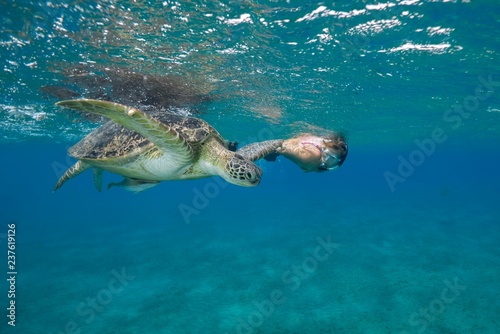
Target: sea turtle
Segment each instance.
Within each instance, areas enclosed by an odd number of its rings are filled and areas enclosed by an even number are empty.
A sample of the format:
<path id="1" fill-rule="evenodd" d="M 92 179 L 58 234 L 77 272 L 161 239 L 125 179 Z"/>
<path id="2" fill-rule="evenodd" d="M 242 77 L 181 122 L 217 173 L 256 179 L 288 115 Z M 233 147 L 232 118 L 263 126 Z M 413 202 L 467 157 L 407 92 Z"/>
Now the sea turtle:
<path id="1" fill-rule="evenodd" d="M 161 181 L 193 179 L 219 175 L 227 181 L 236 185 L 251 187 L 260 184 L 262 170 L 250 160 L 228 149 L 228 145 L 214 128 L 201 119 L 179 115 L 167 112 L 152 112 L 147 114 L 135 108 L 111 102 L 87 99 L 59 101 L 57 105 L 76 110 L 104 116 L 112 120 L 95 130 L 69 149 L 68 154 L 79 160 L 63 174 L 55 186 L 54 191 L 61 187 L 66 181 L 88 169 L 93 168 L 96 188 L 100 191 L 102 187 L 102 171 L 104 170 L 124 176 L 126 181 L 114 185 L 120 185 L 131 191 L 141 191 L 157 184 Z"/>
<path id="2" fill-rule="evenodd" d="M 347 156 L 348 150 L 348 146 L 344 136 L 340 133 L 334 133 L 328 136 L 319 136 L 307 133 L 303 133 L 292 138 L 284 140 L 282 139 L 270 140 L 247 145 L 237 151 L 238 154 L 247 159 L 253 161 L 263 158 L 267 160 L 274 161 L 279 154 L 284 156 L 296 164 L 306 172 L 322 172 L 336 169 L 343 164 Z"/>

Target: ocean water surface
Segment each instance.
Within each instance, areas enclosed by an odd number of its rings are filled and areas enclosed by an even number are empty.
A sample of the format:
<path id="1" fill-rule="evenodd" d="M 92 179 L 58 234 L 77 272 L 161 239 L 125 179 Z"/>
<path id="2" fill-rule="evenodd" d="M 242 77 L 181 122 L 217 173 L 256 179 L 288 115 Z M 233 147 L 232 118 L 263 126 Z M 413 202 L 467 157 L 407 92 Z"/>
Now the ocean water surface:
<path id="1" fill-rule="evenodd" d="M 0 193 L 1 333 L 243 333 L 500 333 L 500 195 L 500 38 L 500 6 L 496 0 L 430 1 L 421 0 L 320 2 L 278 1 L 20 1 L 0 2 L 0 92 Z M 236 187 L 219 178 L 166 182 L 136 195 L 117 187 L 97 192 L 90 170 L 71 180 L 55 193 L 51 192 L 60 175 L 75 162 L 66 151 L 103 121 L 54 106 L 56 101 L 81 97 L 103 99 L 129 104 L 147 111 L 159 109 L 202 118 L 214 126 L 224 138 L 244 144 L 308 132 L 322 135 L 341 130 L 349 140 L 349 155 L 340 169 L 323 173 L 306 173 L 281 156 L 274 162 L 258 161 L 265 174 L 260 185 L 253 188 Z M 105 172 L 103 184 L 120 181 L 121 177 Z"/>

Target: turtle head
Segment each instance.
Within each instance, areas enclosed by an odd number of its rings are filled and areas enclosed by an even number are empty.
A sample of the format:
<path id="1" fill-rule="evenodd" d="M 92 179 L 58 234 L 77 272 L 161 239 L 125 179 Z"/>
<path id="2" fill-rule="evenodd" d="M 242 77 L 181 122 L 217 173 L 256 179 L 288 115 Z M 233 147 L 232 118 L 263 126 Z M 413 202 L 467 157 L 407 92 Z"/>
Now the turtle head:
<path id="1" fill-rule="evenodd" d="M 234 154 L 229 158 L 225 167 L 226 174 L 224 178 L 229 182 L 236 185 L 250 187 L 257 186 L 260 182 L 262 174 L 262 170 L 255 164 L 251 161 L 244 158 L 238 154 Z"/>

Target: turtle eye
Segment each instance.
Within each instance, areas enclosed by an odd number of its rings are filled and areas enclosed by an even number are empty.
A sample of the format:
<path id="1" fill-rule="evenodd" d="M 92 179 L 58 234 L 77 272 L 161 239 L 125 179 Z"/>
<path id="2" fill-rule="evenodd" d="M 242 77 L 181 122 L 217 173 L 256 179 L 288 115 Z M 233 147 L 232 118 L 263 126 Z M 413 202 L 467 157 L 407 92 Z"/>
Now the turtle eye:
<path id="1" fill-rule="evenodd" d="M 247 172 L 246 175 L 247 179 L 253 179 L 253 176 L 251 172 Z"/>

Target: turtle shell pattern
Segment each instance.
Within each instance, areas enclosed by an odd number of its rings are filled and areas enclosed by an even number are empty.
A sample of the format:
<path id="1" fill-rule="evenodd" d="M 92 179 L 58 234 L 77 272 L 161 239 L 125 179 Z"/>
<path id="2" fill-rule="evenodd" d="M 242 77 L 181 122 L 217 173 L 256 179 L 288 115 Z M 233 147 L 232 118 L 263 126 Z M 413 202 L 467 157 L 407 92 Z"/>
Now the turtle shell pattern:
<path id="1" fill-rule="evenodd" d="M 146 152 L 157 151 L 158 149 L 154 144 L 141 135 L 112 121 L 108 122 L 96 129 L 67 151 L 72 157 L 83 160 L 103 160 L 132 157 Z M 171 127 L 181 135 L 192 147 L 196 157 L 198 157 L 202 143 L 211 135 L 215 136 L 224 146 L 224 141 L 218 132 L 206 122 L 197 118 L 184 116 L 162 111 L 163 112 L 148 112 L 149 115 L 166 125 Z"/>

